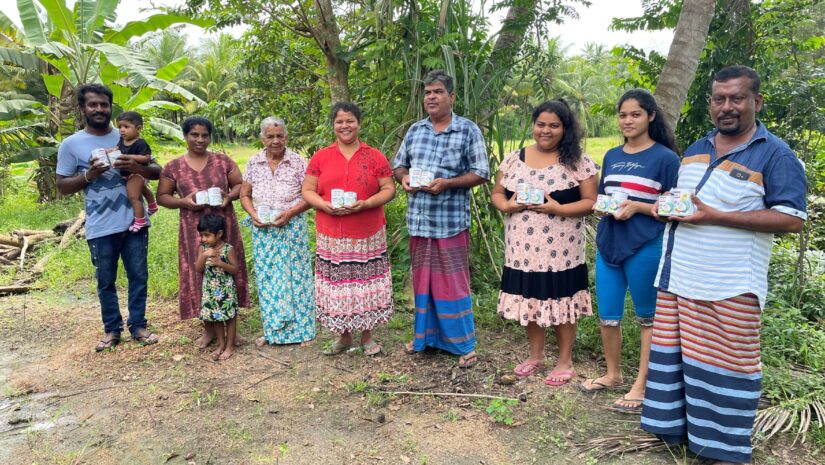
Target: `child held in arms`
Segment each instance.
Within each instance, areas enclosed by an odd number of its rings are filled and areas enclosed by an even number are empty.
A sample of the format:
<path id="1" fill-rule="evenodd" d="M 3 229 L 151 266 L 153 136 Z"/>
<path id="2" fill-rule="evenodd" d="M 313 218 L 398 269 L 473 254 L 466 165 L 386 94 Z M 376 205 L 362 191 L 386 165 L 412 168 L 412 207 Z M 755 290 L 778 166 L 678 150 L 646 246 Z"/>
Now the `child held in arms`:
<path id="1" fill-rule="evenodd" d="M 213 325 L 217 340 L 217 348 L 211 355 L 213 360 L 226 360 L 234 354 L 236 333 L 236 318 L 238 306 L 237 291 L 234 276 L 239 270 L 239 262 L 236 252 L 232 246 L 224 241 L 226 230 L 225 219 L 220 215 L 206 214 L 200 220 L 197 227 L 200 236 L 201 248 L 195 266 L 198 273 L 203 273 L 202 296 L 199 318 L 207 325 Z"/>
<path id="2" fill-rule="evenodd" d="M 128 111 L 120 114 L 117 118 L 117 123 L 121 138 L 118 144 L 118 148 L 122 154 L 135 156 L 136 162 L 148 165 L 153 159 L 151 148 L 147 142 L 140 136 L 140 132 L 143 128 L 143 118 L 138 112 Z M 159 210 L 154 196 L 148 186 L 148 182 L 141 176 L 135 173 L 121 172 L 127 180 L 126 188 L 128 198 L 132 206 L 135 217 L 133 223 L 128 230 L 136 232 L 148 225 L 145 215 L 142 201 L 144 196 L 148 205 L 146 210 L 150 216 Z"/>

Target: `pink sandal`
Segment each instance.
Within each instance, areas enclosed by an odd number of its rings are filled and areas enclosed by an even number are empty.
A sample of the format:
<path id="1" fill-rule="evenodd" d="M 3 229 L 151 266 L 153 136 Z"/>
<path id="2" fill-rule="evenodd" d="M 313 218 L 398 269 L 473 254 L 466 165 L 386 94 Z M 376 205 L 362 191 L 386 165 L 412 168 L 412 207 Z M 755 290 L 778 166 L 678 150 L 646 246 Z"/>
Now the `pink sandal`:
<path id="1" fill-rule="evenodd" d="M 545 365 L 543 361 L 535 360 L 530 360 L 528 359 L 515 367 L 513 371 L 519 377 L 529 377 L 537 374 L 540 370 L 545 368 Z"/>
<path id="2" fill-rule="evenodd" d="M 574 370 L 559 370 L 555 369 L 550 372 L 544 381 L 546 385 L 557 387 L 562 386 L 570 382 L 570 381 L 576 374 Z M 550 378 L 559 378 L 557 379 L 552 379 Z"/>

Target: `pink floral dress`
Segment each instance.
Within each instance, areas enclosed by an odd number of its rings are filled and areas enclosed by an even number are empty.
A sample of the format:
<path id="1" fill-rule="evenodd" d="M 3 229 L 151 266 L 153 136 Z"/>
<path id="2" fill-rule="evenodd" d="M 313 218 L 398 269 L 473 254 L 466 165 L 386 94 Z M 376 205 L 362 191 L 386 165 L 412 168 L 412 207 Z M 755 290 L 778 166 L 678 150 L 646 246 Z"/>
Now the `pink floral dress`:
<path id="1" fill-rule="evenodd" d="M 588 289 L 588 273 L 585 261 L 585 231 L 583 218 L 576 218 L 542 214 L 526 210 L 508 216 L 505 221 L 505 260 L 498 304 L 498 313 L 525 326 L 531 321 L 543 327 L 576 322 L 582 315 L 592 315 L 591 299 Z M 508 196 L 514 195 L 520 182 L 528 182 L 532 187 L 543 189 L 545 193 L 563 205 L 581 200 L 579 188 L 580 182 L 597 174 L 598 168 L 592 160 L 583 155 L 574 170 L 559 163 L 542 169 L 531 168 L 524 161 L 524 149 L 507 155 L 499 168 L 503 174 L 501 182 Z"/>

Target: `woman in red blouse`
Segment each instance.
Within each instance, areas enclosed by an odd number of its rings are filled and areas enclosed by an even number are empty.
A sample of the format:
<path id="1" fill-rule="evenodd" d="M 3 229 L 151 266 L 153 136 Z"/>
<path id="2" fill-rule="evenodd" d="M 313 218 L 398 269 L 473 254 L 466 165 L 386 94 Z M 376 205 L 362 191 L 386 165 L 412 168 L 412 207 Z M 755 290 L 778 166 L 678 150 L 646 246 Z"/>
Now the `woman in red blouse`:
<path id="1" fill-rule="evenodd" d="M 302 190 L 303 197 L 316 211 L 316 264 L 315 269 L 316 311 L 320 324 L 340 336 L 325 353 L 329 355 L 340 354 L 353 346 L 353 331 L 362 331 L 360 345 L 366 355 L 375 355 L 381 352 L 381 346 L 373 340 L 371 332 L 377 325 L 385 323 L 391 318 L 393 310 L 391 274 L 386 242 L 385 219 L 383 206 L 394 197 L 395 188 L 389 163 L 380 151 L 365 144 L 359 138 L 361 111 L 354 103 L 340 102 L 333 106 L 331 116 L 336 142 L 314 154 L 308 166 Z M 333 207 L 331 192 L 335 189 L 356 194 L 355 202 L 347 206 Z"/>

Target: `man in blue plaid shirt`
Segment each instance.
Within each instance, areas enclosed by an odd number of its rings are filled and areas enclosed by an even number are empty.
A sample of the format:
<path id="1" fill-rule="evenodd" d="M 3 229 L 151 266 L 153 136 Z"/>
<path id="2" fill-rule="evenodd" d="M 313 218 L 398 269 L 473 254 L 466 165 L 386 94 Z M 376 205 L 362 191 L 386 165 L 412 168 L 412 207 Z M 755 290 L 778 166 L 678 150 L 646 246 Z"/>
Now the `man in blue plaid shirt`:
<path id="1" fill-rule="evenodd" d="M 407 225 L 409 230 L 415 300 L 415 339 L 405 346 L 406 353 L 412 354 L 429 346 L 460 355 L 458 365 L 465 369 L 476 364 L 474 328 L 469 283 L 469 238 L 471 189 L 487 181 L 490 175 L 487 154 L 481 131 L 475 123 L 452 112 L 456 96 L 452 77 L 442 70 L 429 72 L 424 81 L 424 106 L 429 116 L 411 126 L 396 154 L 393 164 L 395 179 L 400 182 L 408 197 Z M 433 181 L 422 187 L 410 187 L 410 169 L 423 170 L 432 174 Z"/>

